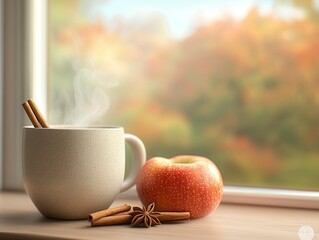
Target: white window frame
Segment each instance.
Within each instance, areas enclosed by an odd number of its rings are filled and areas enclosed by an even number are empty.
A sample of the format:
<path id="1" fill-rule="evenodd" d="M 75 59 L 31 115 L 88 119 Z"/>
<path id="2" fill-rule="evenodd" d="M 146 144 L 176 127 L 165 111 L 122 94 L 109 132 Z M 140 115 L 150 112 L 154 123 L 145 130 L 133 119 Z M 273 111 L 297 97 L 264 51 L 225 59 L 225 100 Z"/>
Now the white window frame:
<path id="1" fill-rule="evenodd" d="M 3 6 L 2 12 L 3 16 L 3 29 L 2 33 L 3 39 L 3 112 L 3 168 L 3 189 L 18 190 L 23 190 L 22 169 L 22 127 L 29 124 L 21 105 L 25 101 L 30 98 L 34 98 L 44 114 L 46 113 L 46 99 L 47 91 L 46 87 L 47 71 L 46 67 L 47 63 L 46 53 L 47 49 L 47 0 L 2 0 Z"/>
<path id="2" fill-rule="evenodd" d="M 259 188 L 254 187 L 224 186 L 224 194 L 222 202 L 227 203 L 241 204 L 260 205 L 272 206 L 283 207 L 302 208 L 309 209 L 319 209 L 319 192 L 317 191 L 290 190 L 286 189 Z"/>
<path id="3" fill-rule="evenodd" d="M 4 27 L 5 37 L 3 41 L 5 47 L 4 52 L 4 64 L 3 79 L 4 103 L 3 107 L 0 111 L 3 112 L 4 124 L 4 130 L 0 133 L 6 141 L 0 142 L 3 147 L 3 169 L 0 168 L 3 173 L 3 188 L 8 189 L 23 190 L 22 178 L 21 149 L 21 144 L 22 130 L 22 126 L 28 122 L 21 108 L 21 103 L 30 97 L 35 98 L 41 109 L 46 114 L 47 104 L 47 81 L 48 77 L 47 70 L 47 38 L 48 34 L 47 29 L 47 22 L 48 4 L 47 0 L 28 0 L 24 1 L 16 0 L 3 0 L 4 4 L 1 10 L 4 15 Z M 225 186 L 224 193 L 223 202 L 228 203 L 262 205 L 304 208 L 319 209 L 319 191 L 307 191 L 245 187 Z M 10 31 L 11 27 L 20 30 L 14 32 Z M 11 65 L 12 61 L 15 65 Z"/>
<path id="4" fill-rule="evenodd" d="M 3 75 L 3 28 L 3 1 L 0 1 L 0 100 L 1 98 L 0 105 L 0 191 L 1 191 L 3 183 L 3 127 L 4 129 L 3 122 Z"/>

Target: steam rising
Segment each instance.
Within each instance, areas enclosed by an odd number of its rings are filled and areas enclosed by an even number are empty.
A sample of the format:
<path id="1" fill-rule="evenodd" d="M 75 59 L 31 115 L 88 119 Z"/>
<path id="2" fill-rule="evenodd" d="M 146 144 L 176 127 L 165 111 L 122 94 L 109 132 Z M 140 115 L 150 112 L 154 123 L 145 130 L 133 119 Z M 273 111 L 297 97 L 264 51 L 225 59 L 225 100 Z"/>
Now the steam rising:
<path id="1" fill-rule="evenodd" d="M 74 62 L 73 67 L 76 73 L 73 83 L 73 94 L 69 95 L 65 94 L 64 101 L 65 108 L 64 117 L 59 116 L 64 124 L 69 124 L 77 126 L 88 126 L 93 124 L 102 119 L 106 114 L 110 107 L 111 103 L 110 98 L 108 94 L 109 89 L 114 87 L 118 85 L 118 82 L 107 75 L 105 71 L 100 70 L 90 67 L 82 67 L 80 62 Z"/>

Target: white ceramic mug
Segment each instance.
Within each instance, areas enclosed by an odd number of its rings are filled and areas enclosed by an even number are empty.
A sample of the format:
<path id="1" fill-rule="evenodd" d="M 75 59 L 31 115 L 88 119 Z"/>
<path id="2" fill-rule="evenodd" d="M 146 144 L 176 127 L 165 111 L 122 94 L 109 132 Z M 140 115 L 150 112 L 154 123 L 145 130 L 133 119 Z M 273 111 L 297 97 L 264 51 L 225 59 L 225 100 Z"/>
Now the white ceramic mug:
<path id="1" fill-rule="evenodd" d="M 115 199 L 119 193 L 128 189 L 134 184 L 139 170 L 145 162 L 146 155 L 144 146 L 141 140 L 133 135 L 125 134 L 123 127 L 87 128 L 63 127 L 42 128 L 24 127 L 23 132 L 23 167 L 24 185 L 27 192 L 32 201 L 39 211 L 46 217 L 58 219 L 82 219 L 87 218 L 89 214 L 109 207 Z M 125 169 L 125 141 L 129 144 L 133 152 L 132 168 L 126 179 L 124 179 Z"/>

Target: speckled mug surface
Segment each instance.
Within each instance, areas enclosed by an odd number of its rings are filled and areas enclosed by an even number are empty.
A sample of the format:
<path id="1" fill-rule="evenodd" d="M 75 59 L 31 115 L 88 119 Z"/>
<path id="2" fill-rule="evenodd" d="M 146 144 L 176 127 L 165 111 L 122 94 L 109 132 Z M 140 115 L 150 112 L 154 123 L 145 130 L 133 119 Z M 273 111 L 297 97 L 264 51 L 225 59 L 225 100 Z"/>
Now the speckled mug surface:
<path id="1" fill-rule="evenodd" d="M 51 128 L 42 128 L 24 127 L 23 132 L 23 169 L 24 185 L 27 193 L 38 210 L 45 216 L 49 218 L 60 219 L 83 219 L 87 218 L 89 214 L 109 207 L 118 195 L 118 193 L 126 190 L 134 184 L 139 170 L 145 162 L 146 157 L 145 148 L 141 140 L 133 135 L 125 134 L 123 127 L 87 128 L 63 127 L 53 127 Z M 124 181 L 125 167 L 125 141 L 129 144 L 133 152 L 132 169 Z"/>

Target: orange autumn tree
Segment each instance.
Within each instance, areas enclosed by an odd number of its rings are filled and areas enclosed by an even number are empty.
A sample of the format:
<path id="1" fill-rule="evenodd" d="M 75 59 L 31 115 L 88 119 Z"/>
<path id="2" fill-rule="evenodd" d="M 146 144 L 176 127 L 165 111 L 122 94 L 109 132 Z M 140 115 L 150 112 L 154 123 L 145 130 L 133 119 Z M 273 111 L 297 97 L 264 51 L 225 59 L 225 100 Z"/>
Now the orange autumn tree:
<path id="1" fill-rule="evenodd" d="M 166 54 L 165 62 L 151 67 L 153 76 L 157 77 L 157 81 L 164 81 L 154 101 L 163 102 L 169 111 L 182 111 L 193 124 L 193 152 L 200 154 L 208 154 L 211 158 L 219 160 L 225 177 L 232 184 L 249 184 L 254 178 L 254 183 L 267 186 L 279 181 L 296 186 L 296 182 L 288 182 L 289 175 L 294 173 L 301 177 L 300 168 L 312 176 L 312 180 L 302 179 L 298 186 L 309 185 L 315 187 L 313 180 L 317 175 L 311 166 L 318 165 L 313 157 L 319 154 L 318 149 L 319 130 L 317 122 L 319 117 L 314 110 L 318 108 L 319 47 L 318 25 L 306 19 L 284 20 L 272 15 L 261 15 L 257 9 L 253 9 L 240 21 L 230 18 L 226 18 L 199 28 L 193 35 L 176 45 L 171 54 Z M 242 139 L 246 139 L 247 144 L 241 145 Z M 240 177 L 243 182 L 237 182 Z M 297 162 L 301 158 L 306 160 Z"/>
<path id="2" fill-rule="evenodd" d="M 106 76 L 112 75 L 118 77 L 120 85 L 111 92 L 112 106 L 108 116 L 102 122 L 111 121 L 125 126 L 127 131 L 137 134 L 144 140 L 148 151 L 148 157 L 159 156 L 171 156 L 181 154 L 196 154 L 212 158 L 220 168 L 227 184 L 255 184 L 261 186 L 273 186 L 318 188 L 318 175 L 315 170 L 319 165 L 317 160 L 319 156 L 319 117 L 316 111 L 319 105 L 319 24 L 310 17 L 283 19 L 273 13 L 261 14 L 257 8 L 252 8 L 243 19 L 235 19 L 229 16 L 198 27 L 191 35 L 184 39 L 173 39 L 169 36 L 163 19 L 155 18 L 145 24 L 120 20 L 120 26 L 110 28 L 107 21 L 94 21 L 89 23 L 79 20 L 76 25 L 61 24 L 60 29 L 53 34 L 57 45 L 53 61 L 55 76 L 55 99 L 59 99 L 59 87 L 66 86 L 71 91 L 72 85 L 66 81 L 66 77 L 72 80 L 74 76 L 72 65 L 75 55 L 87 59 L 94 58 L 95 66 L 105 72 Z M 153 26 L 157 31 L 149 31 L 149 26 Z M 76 49 L 69 47 L 74 45 L 74 41 L 78 44 Z M 54 108 L 58 108 L 62 103 L 56 102 Z M 68 69 L 67 74 L 63 76 L 63 69 Z"/>

